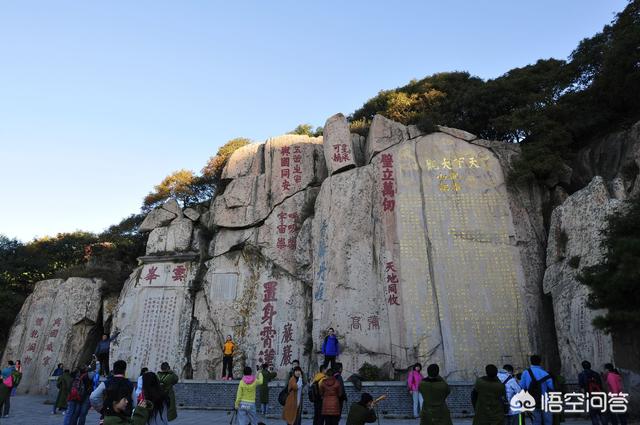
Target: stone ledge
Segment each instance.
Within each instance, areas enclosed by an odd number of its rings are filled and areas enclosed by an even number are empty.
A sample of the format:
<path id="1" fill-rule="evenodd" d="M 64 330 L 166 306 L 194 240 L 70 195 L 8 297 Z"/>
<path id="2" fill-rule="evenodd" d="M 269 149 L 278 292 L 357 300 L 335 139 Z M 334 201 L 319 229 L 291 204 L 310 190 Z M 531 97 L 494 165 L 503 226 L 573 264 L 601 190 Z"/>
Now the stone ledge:
<path id="1" fill-rule="evenodd" d="M 194 252 L 187 252 L 183 253 L 168 253 L 164 255 L 149 255 L 138 257 L 139 264 L 161 263 L 166 262 L 184 262 L 196 260 L 199 256 L 199 254 Z"/>

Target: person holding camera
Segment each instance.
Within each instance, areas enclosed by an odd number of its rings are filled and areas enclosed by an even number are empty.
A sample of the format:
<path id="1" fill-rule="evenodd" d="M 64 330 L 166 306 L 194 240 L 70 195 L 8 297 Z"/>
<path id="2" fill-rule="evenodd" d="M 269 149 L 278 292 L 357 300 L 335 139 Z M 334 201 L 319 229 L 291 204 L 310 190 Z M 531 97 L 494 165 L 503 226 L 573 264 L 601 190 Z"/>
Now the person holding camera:
<path id="1" fill-rule="evenodd" d="M 269 382 L 276 378 L 277 374 L 276 373 L 273 366 L 265 363 L 261 367 L 262 383 L 259 388 L 260 388 L 260 411 L 262 415 L 266 415 L 268 410 L 269 396 L 269 388 L 268 386 Z"/>

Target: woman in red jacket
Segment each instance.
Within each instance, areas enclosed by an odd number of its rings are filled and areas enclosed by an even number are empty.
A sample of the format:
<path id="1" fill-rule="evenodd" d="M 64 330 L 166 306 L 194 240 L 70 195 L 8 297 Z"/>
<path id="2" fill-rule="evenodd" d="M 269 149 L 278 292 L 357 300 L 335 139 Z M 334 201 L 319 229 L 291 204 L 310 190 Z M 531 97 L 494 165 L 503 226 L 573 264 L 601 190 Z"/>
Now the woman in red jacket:
<path id="1" fill-rule="evenodd" d="M 340 383 L 333 375 L 333 372 L 330 368 L 326 373 L 327 377 L 320 385 L 320 392 L 322 399 L 322 414 L 326 425 L 338 425 L 340 420 L 341 411 L 340 398 L 342 395 L 342 389 Z"/>

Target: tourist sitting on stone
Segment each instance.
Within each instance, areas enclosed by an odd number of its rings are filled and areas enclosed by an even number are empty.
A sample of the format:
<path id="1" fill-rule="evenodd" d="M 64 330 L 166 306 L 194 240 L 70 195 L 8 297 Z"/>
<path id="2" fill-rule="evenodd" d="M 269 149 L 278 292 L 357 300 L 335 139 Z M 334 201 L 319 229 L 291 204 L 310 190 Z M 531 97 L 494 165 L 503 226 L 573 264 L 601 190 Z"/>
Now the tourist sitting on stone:
<path id="1" fill-rule="evenodd" d="M 163 389 L 157 375 L 153 372 L 147 372 L 143 373 L 142 386 L 142 400 L 139 402 L 142 403 L 146 400 L 151 402 L 153 407 L 151 409 L 148 417 L 147 424 L 152 425 L 168 425 L 169 420 L 168 416 L 170 405 L 170 399 Z"/>
<path id="2" fill-rule="evenodd" d="M 247 366 L 243 370 L 243 376 L 238 387 L 235 402 L 235 408 L 238 412 L 238 424 L 243 425 L 252 424 L 250 425 L 258 424 L 258 420 L 256 410 L 256 393 L 257 387 L 263 383 L 263 378 L 262 374 L 258 374 L 258 378 L 252 375 L 252 368 Z"/>
<path id="3" fill-rule="evenodd" d="M 132 417 L 131 412 L 131 392 L 124 386 L 111 386 L 105 393 L 106 397 L 104 401 L 104 425 L 147 425 L 150 414 L 154 407 L 152 402 L 147 400 L 142 401 L 136 408 Z"/>
<path id="4" fill-rule="evenodd" d="M 287 386 L 287 396 L 283 411 L 282 417 L 288 425 L 301 425 L 302 407 L 302 395 L 304 384 L 302 376 L 302 370 L 299 366 L 294 369 L 293 374 L 289 379 Z"/>
<path id="5" fill-rule="evenodd" d="M 137 379 L 135 386 L 135 388 L 133 400 L 136 404 L 143 399 L 141 396 L 143 389 L 142 390 L 143 384 L 142 379 L 144 374 L 149 371 L 147 367 L 143 367 Z"/>
<path id="6" fill-rule="evenodd" d="M 422 409 L 423 400 L 422 396 L 419 391 L 419 385 L 423 378 L 421 371 L 423 366 L 419 363 L 414 364 L 409 372 L 407 382 L 409 392 L 412 396 L 413 406 L 413 414 L 414 418 L 418 418 Z"/>
<path id="7" fill-rule="evenodd" d="M 234 356 L 236 346 L 232 339 L 231 335 L 227 335 L 225 343 L 224 342 L 222 350 L 223 352 L 223 365 L 222 380 L 233 380 L 233 354 Z"/>
<path id="8" fill-rule="evenodd" d="M 331 369 L 327 369 L 327 378 L 323 380 L 320 386 L 320 392 L 322 399 L 322 413 L 325 425 L 338 425 L 340 420 L 341 412 L 341 399 L 343 394 L 343 388 Z"/>
<path id="9" fill-rule="evenodd" d="M 172 421 L 177 418 L 177 410 L 175 394 L 173 386 L 179 381 L 177 374 L 171 370 L 170 365 L 166 362 L 161 363 L 161 370 L 157 374 L 162 388 L 169 398 L 168 420 Z"/>
<path id="10" fill-rule="evenodd" d="M 374 409 L 375 403 L 372 396 L 366 392 L 361 395 L 360 401 L 351 405 L 346 421 L 346 425 L 363 425 L 366 423 L 374 423 L 377 419 L 377 417 Z"/>
<path id="11" fill-rule="evenodd" d="M 502 369 L 498 371 L 498 379 L 505 385 L 506 397 L 505 403 L 509 403 L 512 398 L 521 391 L 521 389 L 514 375 L 514 370 L 513 366 L 509 364 L 505 364 Z M 505 425 L 518 425 L 519 416 L 519 412 L 515 411 L 510 406 L 505 418 Z"/>
<path id="12" fill-rule="evenodd" d="M 107 376 L 109 372 L 109 359 L 110 343 L 116 340 L 120 332 L 117 332 L 110 338 L 105 334 L 102 335 L 101 341 L 99 341 L 95 351 L 98 361 L 100 362 L 101 368 L 100 375 Z"/>
<path id="13" fill-rule="evenodd" d="M 336 368 L 336 362 L 340 352 L 339 342 L 336 336 L 333 328 L 329 328 L 328 333 L 324 340 L 322 345 L 321 352 L 324 356 L 324 366 L 327 367 L 330 363 L 330 366 L 335 372 Z"/>
<path id="14" fill-rule="evenodd" d="M 419 391 L 423 398 L 423 403 L 420 415 L 420 425 L 452 425 L 450 412 L 446 403 L 446 399 L 450 393 L 450 389 L 446 381 L 439 376 L 439 366 L 436 364 L 432 364 L 427 367 L 427 377 L 423 379 L 419 386 Z"/>
<path id="15" fill-rule="evenodd" d="M 268 384 L 278 375 L 274 371 L 273 366 L 265 363 L 261 367 L 260 375 L 262 376 L 262 383 L 259 388 L 260 388 L 260 394 L 261 412 L 263 416 L 267 414 L 269 399 L 269 389 Z"/>
<path id="16" fill-rule="evenodd" d="M 327 376 L 325 371 L 327 370 L 325 365 L 320 365 L 319 371 L 315 375 L 311 383 L 309 391 L 309 395 L 310 401 L 314 404 L 314 408 L 313 425 L 323 425 L 324 421 L 322 415 L 322 398 L 320 392 L 320 386 Z"/>
<path id="17" fill-rule="evenodd" d="M 108 377 L 104 382 L 100 383 L 96 389 L 90 394 L 90 403 L 93 408 L 104 415 L 104 403 L 106 391 L 110 389 L 115 389 L 122 388 L 122 392 L 127 392 L 128 402 L 126 408 L 130 411 L 133 405 L 132 399 L 133 385 L 125 376 L 126 370 L 126 362 L 122 360 L 117 360 L 113 365 L 113 375 Z"/>
<path id="18" fill-rule="evenodd" d="M 477 379 L 472 392 L 472 402 L 475 412 L 473 421 L 473 425 L 503 425 L 505 413 L 504 408 L 504 401 L 506 398 L 505 386 L 498 378 L 498 370 L 495 365 L 490 364 L 485 367 L 486 375 Z"/>

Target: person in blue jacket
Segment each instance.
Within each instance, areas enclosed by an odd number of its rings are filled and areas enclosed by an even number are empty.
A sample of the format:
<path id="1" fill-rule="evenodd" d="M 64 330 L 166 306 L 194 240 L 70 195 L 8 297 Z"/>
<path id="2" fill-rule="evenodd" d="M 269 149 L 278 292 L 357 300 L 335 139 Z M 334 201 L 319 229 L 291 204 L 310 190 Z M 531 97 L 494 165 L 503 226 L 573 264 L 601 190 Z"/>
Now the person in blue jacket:
<path id="1" fill-rule="evenodd" d="M 336 360 L 340 353 L 339 343 L 333 328 L 329 328 L 328 333 L 323 342 L 321 351 L 324 356 L 323 368 L 326 368 L 329 363 L 331 363 L 331 368 L 335 370 Z"/>

